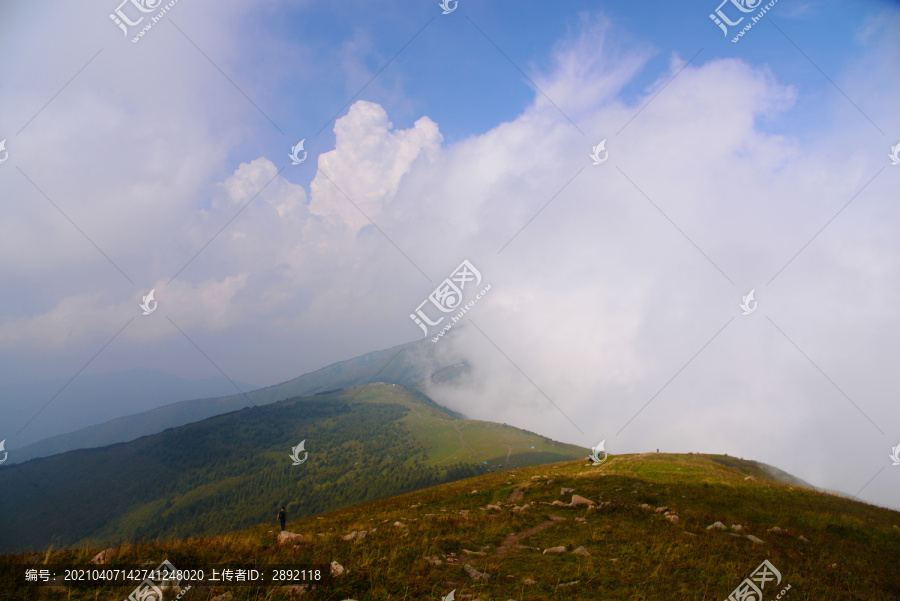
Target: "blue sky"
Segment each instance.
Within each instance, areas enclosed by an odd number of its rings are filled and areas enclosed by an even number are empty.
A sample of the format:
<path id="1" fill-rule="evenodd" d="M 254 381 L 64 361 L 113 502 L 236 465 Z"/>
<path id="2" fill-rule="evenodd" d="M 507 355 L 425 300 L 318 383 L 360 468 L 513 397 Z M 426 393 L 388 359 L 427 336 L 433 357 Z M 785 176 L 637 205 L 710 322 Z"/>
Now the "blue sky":
<path id="1" fill-rule="evenodd" d="M 267 386 L 349 357 L 415 340 L 422 333 L 408 316 L 464 258 L 475 264 L 493 288 L 456 332 L 435 344 L 449 358 L 470 361 L 474 373 L 460 387 L 429 390 L 435 400 L 468 415 L 512 424 L 587 447 L 606 437 L 610 453 L 661 449 L 727 453 L 769 462 L 810 481 L 895 506 L 900 480 L 887 455 L 900 438 L 894 367 L 900 323 L 892 306 L 900 291 L 896 196 L 900 170 L 887 156 L 899 141 L 900 8 L 896 2 L 780 1 L 734 44 L 709 18 L 718 2 L 468 2 L 443 16 L 437 2 L 178 2 L 135 44 L 110 21 L 117 2 L 26 4 L 0 0 L 0 52 L 11 59 L 0 67 L 0 134 L 10 155 L 0 166 L 0 288 L 0 378 L 9 384 L 149 367 L 190 379 L 222 376 Z M 16 433 L 46 399 L 0 399 L 7 448 L 16 448 Z M 301 165 L 290 165 L 289 150 L 302 139 L 309 154 Z M 744 316 L 738 306 L 752 288 L 760 311 Z M 145 317 L 137 305 L 152 288 L 159 306 Z M 588 154 L 604 139 L 609 161 L 594 166 Z M 84 416 L 95 423 L 114 418 L 113 414 Z"/>

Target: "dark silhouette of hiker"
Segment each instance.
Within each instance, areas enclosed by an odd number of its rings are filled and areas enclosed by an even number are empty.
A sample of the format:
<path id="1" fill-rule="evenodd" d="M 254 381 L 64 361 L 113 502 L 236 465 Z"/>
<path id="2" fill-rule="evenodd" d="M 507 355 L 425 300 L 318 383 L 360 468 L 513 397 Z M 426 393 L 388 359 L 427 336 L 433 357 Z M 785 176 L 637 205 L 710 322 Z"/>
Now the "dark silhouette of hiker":
<path id="1" fill-rule="evenodd" d="M 282 532 L 285 530 L 286 518 L 286 511 L 285 506 L 282 506 L 278 514 L 277 518 L 280 522 Z"/>

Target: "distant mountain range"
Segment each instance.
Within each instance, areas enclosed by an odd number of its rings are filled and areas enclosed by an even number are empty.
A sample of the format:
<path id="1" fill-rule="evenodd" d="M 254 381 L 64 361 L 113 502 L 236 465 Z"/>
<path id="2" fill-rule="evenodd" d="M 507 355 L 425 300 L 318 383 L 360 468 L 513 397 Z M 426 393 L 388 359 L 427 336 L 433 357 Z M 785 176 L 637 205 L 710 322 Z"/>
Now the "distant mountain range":
<path id="1" fill-rule="evenodd" d="M 37 441 L 128 415 L 149 410 L 183 400 L 215 397 L 236 393 L 235 384 L 242 390 L 254 390 L 258 385 L 238 381 L 234 384 L 226 378 L 186 379 L 154 369 L 137 368 L 120 372 L 101 374 L 82 374 L 73 379 L 57 379 L 6 385 L 1 388 L 2 409 L 0 439 L 7 439 L 7 450 L 20 449 Z M 31 420 L 18 436 L 15 432 Z M 9 460 L 18 460 L 16 452 Z"/>
<path id="2" fill-rule="evenodd" d="M 417 389 L 427 380 L 442 381 L 451 380 L 469 368 L 463 363 L 445 364 L 434 354 L 433 345 L 423 340 L 369 353 L 337 363 L 273 386 L 252 390 L 253 385 L 237 383 L 243 389 L 252 391 L 234 395 L 234 386 L 227 380 L 215 381 L 222 395 L 199 394 L 191 400 L 185 400 L 163 405 L 158 398 L 149 410 L 118 416 L 111 420 L 47 438 L 17 448 L 14 439 L 7 442 L 8 463 L 15 463 L 77 449 L 98 447 L 123 442 L 254 405 L 260 406 L 290 398 L 367 383 L 375 379 Z M 175 377 L 149 370 L 133 370 L 116 375 L 125 384 L 132 377 L 131 390 L 141 390 L 144 399 L 160 389 L 159 381 L 168 382 Z M 86 412 L 92 411 L 88 395 L 76 403 L 68 401 L 67 405 L 76 405 Z M 135 398 L 134 394 L 114 394 L 116 388 L 111 386 L 108 398 Z M 97 391 L 100 380 L 89 385 L 79 384 L 87 390 Z M 55 404 L 52 411 L 59 412 L 63 408 Z M 51 392 L 35 398 L 50 398 Z M 136 400 L 129 407 L 141 406 Z M 205 382 L 212 388 L 214 380 L 210 380 Z M 69 386 L 75 386 L 81 376 Z M 95 376 L 82 376 L 87 380 Z M 94 410 L 103 415 L 104 411 Z"/>
<path id="3" fill-rule="evenodd" d="M 487 472 L 585 457 L 588 450 L 504 425 L 478 421 L 461 420 L 423 394 L 394 384 L 375 383 L 265 404 L 265 396 L 257 395 L 258 407 L 245 408 L 122 443 L 97 448 L 76 450 L 15 465 L 0 465 L 0 550 L 35 549 L 53 545 L 101 544 L 110 541 L 181 538 L 237 529 L 272 520 L 280 505 L 286 505 L 292 520 Z M 390 371 L 378 363 L 383 353 L 368 357 L 370 373 Z M 290 450 L 305 440 L 300 464 L 294 466 Z M 358 378 L 361 368 L 347 370 L 347 379 Z M 311 373 L 308 382 L 329 380 Z M 172 418 L 184 419 L 189 413 L 183 410 Z M 401 360 L 394 372 L 405 371 Z M 211 410 L 225 405 L 203 405 Z"/>

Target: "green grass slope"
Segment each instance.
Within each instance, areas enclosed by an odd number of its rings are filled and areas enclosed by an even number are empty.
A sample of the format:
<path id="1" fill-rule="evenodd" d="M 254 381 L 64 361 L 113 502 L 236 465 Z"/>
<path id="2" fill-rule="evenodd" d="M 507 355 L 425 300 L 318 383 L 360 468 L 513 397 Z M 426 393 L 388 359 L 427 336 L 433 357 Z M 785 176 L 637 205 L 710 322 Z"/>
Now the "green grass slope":
<path id="1" fill-rule="evenodd" d="M 134 544 L 112 549 L 110 565 L 168 560 L 183 570 L 230 562 L 296 565 L 337 561 L 346 571 L 329 586 L 314 586 L 302 594 L 303 600 L 439 600 L 455 589 L 455 600 L 551 600 L 658 601 L 724 599 L 766 559 L 781 572 L 781 583 L 763 588 L 765 601 L 783 592 L 781 600 L 878 601 L 900 599 L 900 574 L 895 568 L 900 549 L 900 513 L 780 482 L 766 475 L 762 464 L 720 456 L 645 454 L 612 457 L 599 468 L 580 460 L 484 475 L 288 523 L 288 530 L 307 535 L 307 542 L 278 544 L 271 523 L 223 536 L 145 545 Z M 236 601 L 291 599 L 292 591 L 284 587 L 260 588 L 215 585 L 211 588 L 195 587 L 186 593 L 191 600 L 207 601 L 228 591 Z M 81 591 L 17 587 L 10 581 L 1 592 L 24 599 L 119 599 L 110 587 Z M 88 561 L 100 548 L 0 557 L 0 569 L 12 569 L 12 565 Z M 563 487 L 594 501 L 593 507 L 570 505 L 573 493 Z M 479 573 L 488 577 L 472 579 L 465 565 Z M 707 528 L 721 521 L 727 530 Z M 543 551 L 564 546 L 561 553 Z"/>
<path id="2" fill-rule="evenodd" d="M 423 394 L 390 384 L 371 384 L 232 412 L 128 442 L 95 449 L 85 449 L 0 468 L 0 551 L 45 547 L 51 541 L 64 545 L 95 544 L 132 539 L 177 538 L 230 531 L 272 519 L 280 505 L 287 505 L 290 516 L 312 515 L 482 473 L 486 471 L 583 457 L 587 450 L 512 428 L 484 422 L 458 420 Z M 298 467 L 291 464 L 290 449 L 305 439 L 308 459 Z"/>

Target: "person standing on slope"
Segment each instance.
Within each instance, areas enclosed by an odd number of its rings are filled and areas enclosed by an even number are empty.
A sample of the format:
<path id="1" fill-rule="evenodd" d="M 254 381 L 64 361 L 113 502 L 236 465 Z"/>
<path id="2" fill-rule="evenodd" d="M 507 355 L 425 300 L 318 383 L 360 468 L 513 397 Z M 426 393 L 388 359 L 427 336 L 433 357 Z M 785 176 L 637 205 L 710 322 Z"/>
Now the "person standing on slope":
<path id="1" fill-rule="evenodd" d="M 286 517 L 286 511 L 285 506 L 282 506 L 277 516 L 281 526 L 281 531 L 285 531 Z"/>

